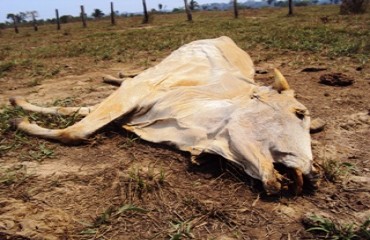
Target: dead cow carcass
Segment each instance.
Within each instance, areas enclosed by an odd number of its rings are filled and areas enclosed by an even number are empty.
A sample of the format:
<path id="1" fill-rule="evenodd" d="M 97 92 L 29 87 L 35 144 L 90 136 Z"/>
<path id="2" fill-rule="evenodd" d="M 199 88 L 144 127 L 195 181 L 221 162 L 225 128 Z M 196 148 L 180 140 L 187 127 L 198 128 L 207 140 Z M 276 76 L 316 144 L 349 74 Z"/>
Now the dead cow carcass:
<path id="1" fill-rule="evenodd" d="M 25 109 L 47 113 L 64 114 L 77 112 L 87 116 L 79 122 L 65 129 L 52 130 L 43 128 L 24 119 L 16 121 L 16 126 L 21 130 L 32 135 L 56 140 L 66 143 L 73 143 L 86 139 L 99 129 L 113 121 L 121 121 L 123 128 L 133 132 L 141 138 L 151 142 L 175 145 L 178 149 L 189 152 L 195 157 L 203 153 L 217 154 L 241 166 L 247 174 L 262 181 L 265 189 L 269 193 L 278 193 L 285 178 L 274 169 L 274 165 L 282 165 L 292 170 L 298 192 L 303 184 L 303 178 L 313 181 L 317 175 L 313 165 L 309 130 L 310 120 L 308 110 L 294 98 L 294 93 L 280 72 L 275 69 L 275 83 L 271 86 L 258 86 L 254 81 L 254 68 L 251 58 L 228 37 L 221 37 L 216 39 L 196 41 L 183 46 L 169 56 L 156 66 L 148 69 L 135 77 L 124 81 L 118 89 L 97 106 L 77 108 L 42 108 L 30 104 L 21 98 L 12 98 L 11 103 Z"/>

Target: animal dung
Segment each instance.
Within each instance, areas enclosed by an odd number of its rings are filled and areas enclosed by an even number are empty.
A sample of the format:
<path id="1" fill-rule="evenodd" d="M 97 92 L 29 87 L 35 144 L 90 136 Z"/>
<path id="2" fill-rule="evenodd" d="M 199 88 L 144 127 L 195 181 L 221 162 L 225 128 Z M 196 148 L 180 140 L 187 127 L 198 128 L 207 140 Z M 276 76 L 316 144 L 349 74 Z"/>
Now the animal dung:
<path id="1" fill-rule="evenodd" d="M 330 74 L 325 74 L 320 76 L 320 81 L 318 82 L 325 85 L 334 86 L 348 86 L 353 84 L 355 80 L 342 73 L 328 73 Z"/>

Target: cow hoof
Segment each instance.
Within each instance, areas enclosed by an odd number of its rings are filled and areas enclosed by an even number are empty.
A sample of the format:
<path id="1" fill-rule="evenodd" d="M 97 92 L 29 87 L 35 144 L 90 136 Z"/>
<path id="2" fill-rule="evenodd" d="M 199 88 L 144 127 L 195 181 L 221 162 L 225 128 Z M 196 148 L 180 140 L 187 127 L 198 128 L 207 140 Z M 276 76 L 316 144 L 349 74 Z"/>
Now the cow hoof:
<path id="1" fill-rule="evenodd" d="M 304 180 L 303 179 L 302 171 L 298 169 L 294 169 L 293 172 L 294 176 L 293 174 L 294 187 L 293 192 L 294 190 L 295 195 L 298 195 L 302 193 L 303 189 Z"/>
<path id="2" fill-rule="evenodd" d="M 281 183 L 274 179 L 275 180 L 270 180 L 264 183 L 264 188 L 266 192 L 267 195 L 275 195 L 279 193 L 280 193 L 282 185 L 281 184 Z"/>
<path id="3" fill-rule="evenodd" d="M 16 130 L 17 130 L 19 125 L 22 123 L 29 123 L 28 119 L 26 118 L 14 118 L 16 119 L 11 119 L 9 122 L 9 124 L 11 128 L 11 129 Z"/>
<path id="4" fill-rule="evenodd" d="M 205 159 L 200 157 L 200 155 L 192 155 L 191 158 L 191 163 L 194 165 L 199 166 L 203 165 L 208 161 Z"/>
<path id="5" fill-rule="evenodd" d="M 63 143 L 67 145 L 78 145 L 86 141 L 88 141 L 85 136 L 79 135 L 72 132 L 62 132 L 59 136 L 59 140 Z"/>
<path id="6" fill-rule="evenodd" d="M 16 105 L 17 107 L 17 97 L 10 97 L 9 100 L 10 104 L 15 107 Z"/>
<path id="7" fill-rule="evenodd" d="M 10 104 L 15 107 L 20 105 L 20 102 L 25 101 L 25 98 L 18 96 L 13 96 L 15 97 L 10 97 L 9 100 Z"/>

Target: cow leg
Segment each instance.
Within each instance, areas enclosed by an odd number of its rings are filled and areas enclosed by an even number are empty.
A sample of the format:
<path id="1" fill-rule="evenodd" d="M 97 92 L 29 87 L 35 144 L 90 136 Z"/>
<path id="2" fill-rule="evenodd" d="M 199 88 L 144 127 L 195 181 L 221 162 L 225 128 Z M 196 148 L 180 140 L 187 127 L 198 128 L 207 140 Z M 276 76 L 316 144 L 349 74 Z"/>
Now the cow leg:
<path id="1" fill-rule="evenodd" d="M 109 84 L 117 86 L 119 86 L 126 80 L 131 79 L 135 77 L 141 73 L 123 74 L 125 73 L 120 72 L 119 74 L 119 78 L 114 77 L 110 75 L 105 75 L 103 78 L 103 82 Z"/>
<path id="2" fill-rule="evenodd" d="M 140 74 L 141 72 L 132 73 L 130 74 L 126 74 L 122 72 L 119 72 L 118 76 L 120 77 L 118 78 L 133 78 Z"/>
<path id="3" fill-rule="evenodd" d="M 15 107 L 17 106 L 20 107 L 25 110 L 28 111 L 36 112 L 45 114 L 62 115 L 70 115 L 77 114 L 83 116 L 85 116 L 92 112 L 93 110 L 97 108 L 98 105 L 87 107 L 42 107 L 31 104 L 27 102 L 24 98 L 20 97 L 13 97 L 9 99 L 10 103 Z"/>
<path id="4" fill-rule="evenodd" d="M 257 171 L 263 184 L 263 186 L 267 194 L 275 194 L 279 192 L 280 192 L 282 185 L 281 186 L 282 177 L 274 167 L 272 159 L 265 154 L 261 153 L 259 149 L 253 149 L 255 150 L 253 154 L 256 158 L 254 159 L 257 159 L 255 167 L 257 168 Z"/>
<path id="5" fill-rule="evenodd" d="M 105 75 L 103 78 L 103 82 L 106 83 L 116 86 L 120 86 L 125 79 L 123 78 L 116 78 L 110 75 Z"/>
<path id="6" fill-rule="evenodd" d="M 49 139 L 53 139 L 65 143 L 71 144 L 78 143 L 88 138 L 88 137 L 99 129 L 116 119 L 125 115 L 133 110 L 136 103 L 136 98 L 130 98 L 118 90 L 106 99 L 92 112 L 80 121 L 71 126 L 64 129 L 49 129 L 43 128 L 34 123 L 30 123 L 27 119 L 23 119 L 14 121 L 15 126 L 19 129 L 29 134 Z"/>
<path id="7" fill-rule="evenodd" d="M 282 177 L 274 167 L 273 163 L 273 159 L 271 155 L 268 150 L 263 151 L 263 146 L 246 142 L 243 137 L 244 135 L 239 133 L 237 127 L 230 125 L 229 131 L 229 135 L 231 139 L 229 147 L 234 156 L 232 159 L 241 159 L 241 161 L 236 163 L 242 166 L 247 174 L 262 181 L 265 190 L 267 194 L 275 194 L 279 192 L 281 188 Z"/>

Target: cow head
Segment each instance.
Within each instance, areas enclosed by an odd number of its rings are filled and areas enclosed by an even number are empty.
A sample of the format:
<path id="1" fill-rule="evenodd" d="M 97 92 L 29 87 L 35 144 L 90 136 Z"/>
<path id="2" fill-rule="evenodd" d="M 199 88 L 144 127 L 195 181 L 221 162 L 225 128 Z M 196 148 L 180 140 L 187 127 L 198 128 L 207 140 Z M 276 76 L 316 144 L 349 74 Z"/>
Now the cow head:
<path id="1" fill-rule="evenodd" d="M 289 185 L 294 186 L 296 193 L 302 191 L 303 181 L 303 176 L 313 183 L 318 174 L 313 166 L 313 160 L 311 148 L 311 141 L 309 132 L 310 122 L 309 112 L 306 107 L 296 100 L 294 96 L 294 91 L 290 89 L 286 80 L 278 70 L 275 70 L 275 83 L 269 87 L 257 87 L 251 97 L 253 99 L 247 104 L 250 106 L 241 106 L 234 114 L 231 118 L 228 129 L 230 136 L 230 148 L 234 156 L 242 161 L 236 163 L 241 165 L 249 175 L 259 179 L 263 182 L 265 188 L 268 193 L 276 193 L 280 191 L 282 186 L 286 187 Z M 282 165 L 285 171 L 284 175 L 276 169 L 281 170 Z M 295 184 L 291 184 L 293 180 Z"/>

